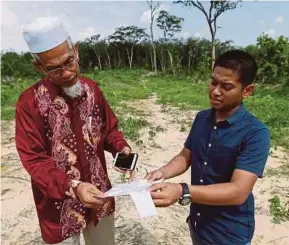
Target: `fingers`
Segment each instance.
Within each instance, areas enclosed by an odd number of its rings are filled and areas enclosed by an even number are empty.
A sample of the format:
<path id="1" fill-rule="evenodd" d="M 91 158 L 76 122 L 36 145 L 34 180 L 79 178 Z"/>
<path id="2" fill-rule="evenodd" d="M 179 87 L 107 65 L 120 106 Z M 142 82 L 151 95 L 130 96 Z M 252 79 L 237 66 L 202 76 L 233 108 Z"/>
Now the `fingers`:
<path id="1" fill-rule="evenodd" d="M 126 146 L 126 148 L 125 146 L 121 152 L 126 155 L 129 155 L 131 153 L 131 149 L 130 148 Z"/>
<path id="2" fill-rule="evenodd" d="M 145 177 L 145 179 L 149 181 L 150 182 L 152 182 L 158 178 L 156 177 L 158 177 L 156 172 L 150 172 L 152 173 L 148 173 Z"/>
<path id="3" fill-rule="evenodd" d="M 136 175 L 137 171 L 131 171 L 130 174 L 130 182 L 133 181 Z"/>
<path id="4" fill-rule="evenodd" d="M 113 166 L 113 169 L 125 175 L 125 178 L 129 179 L 129 181 L 133 181 L 136 175 L 136 174 L 138 171 L 137 169 L 132 171 L 121 169 L 117 167 Z M 127 176 L 128 174 L 128 178 Z"/>
<path id="5" fill-rule="evenodd" d="M 155 206 L 158 207 L 165 207 L 169 206 L 169 205 L 165 199 L 154 199 L 153 201 Z"/>
<path id="6" fill-rule="evenodd" d="M 160 191 L 156 192 L 152 192 L 150 193 L 153 200 L 161 199 L 165 199 L 165 197 L 166 197 L 164 193 Z"/>
<path id="7" fill-rule="evenodd" d="M 123 169 L 121 169 L 117 167 L 113 166 L 113 169 L 123 174 L 125 174 L 127 171 Z"/>
<path id="8" fill-rule="evenodd" d="M 147 173 L 144 178 L 144 179 L 149 180 L 151 180 L 152 174 L 153 173 Z"/>
<path id="9" fill-rule="evenodd" d="M 102 192 L 90 192 L 91 196 L 92 197 L 100 200 L 107 197 L 106 194 L 105 194 Z"/>
<path id="10" fill-rule="evenodd" d="M 162 189 L 166 187 L 166 183 L 159 183 L 155 184 L 152 184 L 149 189 L 150 192 L 155 192 Z"/>
<path id="11" fill-rule="evenodd" d="M 162 172 L 161 172 L 158 170 L 154 171 L 150 173 L 149 173 L 145 176 L 145 180 L 146 179 L 150 182 L 154 182 L 152 181 L 163 179 L 163 175 Z"/>
<path id="12" fill-rule="evenodd" d="M 97 194 L 97 195 L 94 193 L 88 193 L 88 194 L 85 199 L 83 205 L 84 203 L 85 207 L 90 208 L 98 209 L 102 207 L 106 202 L 110 200 L 111 199 L 104 194 L 105 193 Z"/>

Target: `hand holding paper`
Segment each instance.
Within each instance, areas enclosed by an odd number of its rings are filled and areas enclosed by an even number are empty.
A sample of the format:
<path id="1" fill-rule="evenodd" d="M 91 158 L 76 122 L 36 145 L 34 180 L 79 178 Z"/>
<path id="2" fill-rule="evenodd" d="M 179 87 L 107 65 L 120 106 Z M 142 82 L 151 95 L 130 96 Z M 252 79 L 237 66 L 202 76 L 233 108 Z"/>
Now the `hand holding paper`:
<path id="1" fill-rule="evenodd" d="M 151 192 L 151 196 L 153 199 L 154 205 L 157 207 L 167 207 L 177 202 L 178 200 L 182 195 L 182 188 L 180 184 L 174 183 L 158 183 L 151 186 L 150 185 L 149 191 Z"/>
<path id="2" fill-rule="evenodd" d="M 141 217 L 146 217 L 150 216 L 157 215 L 157 211 L 155 206 L 152 200 L 149 190 L 148 190 L 152 183 L 150 183 L 146 180 L 135 180 L 130 183 L 119 184 L 115 186 L 105 193 L 105 196 L 110 196 L 108 197 L 117 196 L 130 195 L 132 198 Z"/>

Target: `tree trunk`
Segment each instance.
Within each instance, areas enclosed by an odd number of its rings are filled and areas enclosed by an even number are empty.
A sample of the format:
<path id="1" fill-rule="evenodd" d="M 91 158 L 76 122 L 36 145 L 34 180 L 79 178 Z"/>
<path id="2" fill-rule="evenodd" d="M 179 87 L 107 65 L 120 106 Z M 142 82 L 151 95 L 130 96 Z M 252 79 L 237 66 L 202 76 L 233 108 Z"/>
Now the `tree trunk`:
<path id="1" fill-rule="evenodd" d="M 159 60 L 160 58 L 160 63 L 162 71 L 165 72 L 166 68 L 165 63 L 164 53 L 162 48 L 160 56 Z"/>
<path id="2" fill-rule="evenodd" d="M 191 63 L 192 51 L 190 48 L 189 52 L 188 63 L 188 69 L 190 69 L 191 65 Z"/>
<path id="3" fill-rule="evenodd" d="M 105 48 L 107 56 L 107 60 L 108 60 L 107 64 L 110 69 L 112 68 L 111 63 L 110 56 L 107 50 L 107 48 Z"/>
<path id="4" fill-rule="evenodd" d="M 12 65 L 11 65 L 8 61 L 7 64 L 11 70 L 13 75 L 15 74 L 13 73 L 15 73 Z"/>
<path id="5" fill-rule="evenodd" d="M 145 49 L 145 60 L 146 64 L 150 65 L 149 64 L 149 56 L 148 58 L 149 55 L 147 51 L 147 49 Z"/>
<path id="6" fill-rule="evenodd" d="M 134 45 L 133 47 L 132 45 L 130 52 L 129 52 L 128 48 L 126 48 L 128 59 L 130 68 L 132 68 L 133 54 Z"/>
<path id="7" fill-rule="evenodd" d="M 154 41 L 152 41 L 153 56 L 153 60 L 154 70 L 156 74 L 157 72 L 157 64 L 156 53 Z"/>
<path id="8" fill-rule="evenodd" d="M 175 70 L 173 62 L 173 58 L 171 52 L 168 50 L 170 49 L 167 50 L 169 55 L 171 67 L 172 70 L 174 75 L 175 75 Z"/>
<path id="9" fill-rule="evenodd" d="M 157 73 L 157 66 L 156 53 L 154 41 L 153 30 L 153 18 L 152 14 L 153 14 L 151 10 L 151 21 L 150 25 L 151 39 L 151 43 L 153 51 L 153 65 L 155 73 Z"/>
<path id="10" fill-rule="evenodd" d="M 152 71 L 154 70 L 154 64 L 153 57 L 153 53 L 150 51 L 151 67 Z"/>
<path id="11" fill-rule="evenodd" d="M 97 57 L 99 65 L 99 70 L 102 70 L 102 66 L 100 56 L 99 54 Z"/>
<path id="12" fill-rule="evenodd" d="M 130 59 L 130 68 L 132 68 L 133 54 L 133 47 L 134 49 L 133 45 L 131 48 Z"/>
<path id="13" fill-rule="evenodd" d="M 121 62 L 121 58 L 119 50 L 117 50 L 118 58 L 118 63 L 117 67 L 120 68 L 121 64 L 122 60 Z"/>
<path id="14" fill-rule="evenodd" d="M 97 51 L 97 49 L 96 51 L 93 47 L 93 51 L 98 61 L 99 68 L 101 71 L 102 67 L 100 59 L 100 56 Z"/>
<path id="15" fill-rule="evenodd" d="M 211 69 L 213 72 L 213 69 L 215 61 L 215 34 L 212 35 L 211 44 L 212 44 L 211 51 Z"/>
<path id="16" fill-rule="evenodd" d="M 210 26 L 211 34 L 211 42 L 212 46 L 211 55 L 211 70 L 213 71 L 214 64 L 215 62 L 215 58 L 216 54 L 215 53 L 215 41 L 217 29 L 217 25 L 216 18 L 213 22 L 213 26 Z"/>

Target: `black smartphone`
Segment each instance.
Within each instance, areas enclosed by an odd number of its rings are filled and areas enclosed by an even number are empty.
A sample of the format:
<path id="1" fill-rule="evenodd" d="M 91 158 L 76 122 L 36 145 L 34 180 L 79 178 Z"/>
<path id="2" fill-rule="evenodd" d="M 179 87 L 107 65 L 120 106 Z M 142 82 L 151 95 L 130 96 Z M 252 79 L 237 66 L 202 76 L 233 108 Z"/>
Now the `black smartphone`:
<path id="1" fill-rule="evenodd" d="M 138 158 L 138 154 L 136 153 L 131 153 L 128 155 L 126 155 L 122 153 L 118 152 L 116 155 L 113 165 L 118 168 L 131 171 L 135 169 Z"/>

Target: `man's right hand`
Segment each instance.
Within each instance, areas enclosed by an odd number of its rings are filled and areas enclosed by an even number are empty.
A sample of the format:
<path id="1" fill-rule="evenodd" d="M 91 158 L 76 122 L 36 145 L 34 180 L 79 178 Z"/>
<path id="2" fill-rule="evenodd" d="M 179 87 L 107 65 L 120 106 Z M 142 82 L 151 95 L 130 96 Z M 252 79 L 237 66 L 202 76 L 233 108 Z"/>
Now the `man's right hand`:
<path id="1" fill-rule="evenodd" d="M 106 198 L 104 197 L 104 193 L 97 189 L 93 184 L 89 183 L 82 183 L 80 184 L 79 184 L 76 190 L 76 195 L 82 203 L 86 208 L 96 209 L 100 209 L 110 198 Z"/>
<path id="2" fill-rule="evenodd" d="M 151 182 L 163 179 L 165 179 L 164 174 L 164 172 L 160 169 L 156 169 L 158 170 L 155 170 L 149 173 L 145 176 L 145 180 L 146 179 Z"/>

